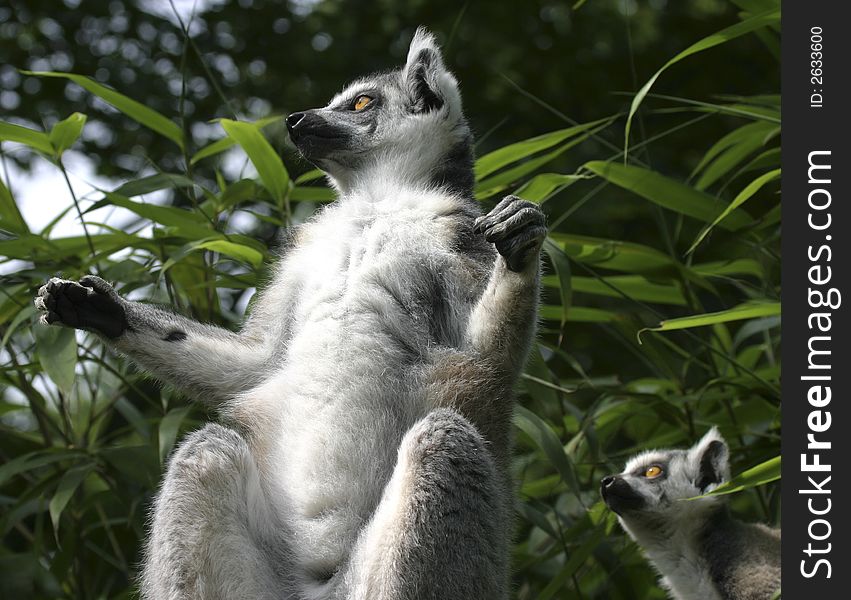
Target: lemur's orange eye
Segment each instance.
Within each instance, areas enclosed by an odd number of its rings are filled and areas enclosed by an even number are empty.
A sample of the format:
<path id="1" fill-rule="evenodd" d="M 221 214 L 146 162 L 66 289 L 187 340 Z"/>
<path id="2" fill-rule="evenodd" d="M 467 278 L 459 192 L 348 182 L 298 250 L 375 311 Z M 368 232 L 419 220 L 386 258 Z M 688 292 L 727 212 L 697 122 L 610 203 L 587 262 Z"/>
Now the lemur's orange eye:
<path id="1" fill-rule="evenodd" d="M 662 468 L 658 466 L 654 465 L 647 468 L 644 474 L 645 478 L 656 478 L 662 474 Z"/>
<path id="2" fill-rule="evenodd" d="M 367 95 L 359 95 L 355 100 L 353 104 L 353 108 L 355 111 L 359 111 L 366 107 L 371 101 L 372 103 L 373 98 Z"/>

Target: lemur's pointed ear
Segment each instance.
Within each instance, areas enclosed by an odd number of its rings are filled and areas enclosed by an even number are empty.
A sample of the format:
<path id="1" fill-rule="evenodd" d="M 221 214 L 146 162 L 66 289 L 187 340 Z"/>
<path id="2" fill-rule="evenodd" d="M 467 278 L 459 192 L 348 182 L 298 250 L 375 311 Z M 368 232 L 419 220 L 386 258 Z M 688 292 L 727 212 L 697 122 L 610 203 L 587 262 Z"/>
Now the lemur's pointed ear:
<path id="1" fill-rule="evenodd" d="M 697 488 L 704 491 L 711 485 L 717 485 L 729 479 L 729 450 L 727 445 L 717 428 L 713 426 L 689 452 L 689 457 L 692 463 L 697 465 L 697 477 L 695 483 Z"/>
<path id="2" fill-rule="evenodd" d="M 416 32 L 411 43 L 402 76 L 409 95 L 412 111 L 416 113 L 423 113 L 442 108 L 447 102 L 451 102 L 457 94 L 457 83 L 454 77 L 446 70 L 440 50 L 432 34 L 421 26 Z"/>

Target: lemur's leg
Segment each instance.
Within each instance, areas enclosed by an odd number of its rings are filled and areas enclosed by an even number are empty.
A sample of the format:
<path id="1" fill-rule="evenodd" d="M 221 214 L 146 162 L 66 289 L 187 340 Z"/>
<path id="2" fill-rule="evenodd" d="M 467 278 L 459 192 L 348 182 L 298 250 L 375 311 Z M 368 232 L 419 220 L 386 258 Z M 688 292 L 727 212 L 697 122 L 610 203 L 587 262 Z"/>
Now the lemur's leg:
<path id="1" fill-rule="evenodd" d="M 113 348 L 127 355 L 156 377 L 215 407 L 234 395 L 260 382 L 270 355 L 262 339 L 239 335 L 218 327 L 199 323 L 176 314 L 142 303 L 126 301 L 105 281 L 98 277 L 89 275 L 77 282 L 53 278 L 39 290 L 34 304 L 41 312 L 41 321 L 46 324 L 60 324 L 97 333 Z"/>
<path id="2" fill-rule="evenodd" d="M 396 466 L 374 515 L 361 534 L 342 582 L 346 600 L 444 600 L 448 598 L 471 600 L 499 600 L 507 597 L 508 545 L 510 530 L 506 492 L 485 441 L 468 421 L 451 409 L 436 409 L 416 424 L 406 434 L 399 448 Z"/>
<path id="3" fill-rule="evenodd" d="M 172 456 L 152 513 L 151 533 L 147 543 L 145 564 L 140 578 L 142 598 L 146 600 L 184 600 L 193 599 L 216 600 L 284 598 L 284 577 L 290 559 L 282 546 L 281 533 L 261 487 L 257 466 L 244 439 L 234 431 L 215 424 L 210 424 L 186 438 Z"/>
<path id="4" fill-rule="evenodd" d="M 539 253 L 546 235 L 545 216 L 537 205 L 514 196 L 507 196 L 489 213 L 475 221 L 474 231 L 485 235 L 487 241 L 494 243 L 499 253 L 485 290 L 471 314 L 467 334 L 467 342 L 474 350 L 497 366 L 517 375 L 524 364 L 535 326 L 538 301 L 540 273 Z"/>

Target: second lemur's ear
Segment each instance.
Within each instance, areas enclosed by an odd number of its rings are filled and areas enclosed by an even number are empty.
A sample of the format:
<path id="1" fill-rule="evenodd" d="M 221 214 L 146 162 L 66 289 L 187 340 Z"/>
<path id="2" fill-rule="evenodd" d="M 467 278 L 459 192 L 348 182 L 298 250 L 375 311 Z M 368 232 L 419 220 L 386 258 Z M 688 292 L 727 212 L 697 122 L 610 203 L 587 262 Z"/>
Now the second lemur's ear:
<path id="1" fill-rule="evenodd" d="M 702 491 L 708 491 L 707 488 L 711 485 L 715 486 L 729 479 L 729 451 L 726 443 L 716 427 L 712 427 L 703 437 L 689 452 L 690 462 L 697 465 L 697 475 L 695 483 L 696 487 Z"/>
<path id="2" fill-rule="evenodd" d="M 408 92 L 412 113 L 425 113 L 442 108 L 445 104 L 458 102 L 457 81 L 445 68 L 440 50 L 436 43 L 433 35 L 421 26 L 416 32 L 412 40 L 409 50 L 406 63 L 402 71 L 402 77 Z"/>

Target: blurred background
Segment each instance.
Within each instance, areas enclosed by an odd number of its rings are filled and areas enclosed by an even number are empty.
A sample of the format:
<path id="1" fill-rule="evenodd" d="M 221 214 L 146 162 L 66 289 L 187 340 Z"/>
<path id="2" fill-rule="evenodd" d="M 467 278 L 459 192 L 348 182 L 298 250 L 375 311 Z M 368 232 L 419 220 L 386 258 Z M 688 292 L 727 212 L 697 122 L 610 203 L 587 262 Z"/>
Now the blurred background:
<path id="1" fill-rule="evenodd" d="M 688 445 L 715 423 L 732 444 L 734 474 L 779 455 L 779 19 L 753 20 L 780 7 L 776 0 L 389 1 L 309 0 L 0 0 L 0 122 L 0 267 L 3 279 L 0 300 L 0 595 L 11 598 L 132 598 L 147 509 L 169 452 L 183 433 L 210 417 L 110 354 L 91 336 L 33 326 L 32 294 L 49 276 L 99 272 L 132 298 L 168 303 L 199 318 L 235 328 L 264 274 L 263 260 L 275 251 L 281 229 L 306 219 L 329 195 L 289 144 L 280 116 L 324 104 L 347 81 L 361 74 L 402 64 L 415 27 L 425 24 L 438 36 L 448 66 L 458 77 L 480 157 L 506 146 L 517 149 L 512 160 L 489 170 L 479 165 L 477 194 L 486 208 L 513 190 L 544 204 L 551 226 L 540 342 L 521 385 L 516 474 L 519 483 L 515 581 L 517 598 L 664 598 L 651 569 L 599 501 L 596 482 L 646 446 Z M 254 122 L 284 163 L 278 176 L 288 191 L 276 197 L 267 174 L 254 169 L 253 150 L 231 140 L 215 152 L 197 154 L 225 136 L 217 118 Z M 735 510 L 747 518 L 779 523 L 779 488 L 773 471 L 732 498 Z M 164 136 L 138 110 L 65 78 L 27 72 L 62 72 L 86 76 L 164 116 L 178 133 Z M 636 92 L 667 62 L 702 40 L 713 40 L 665 70 L 631 118 L 630 151 L 624 164 L 625 126 Z M 535 152 L 509 145 L 536 137 Z M 669 331 L 638 333 L 667 319 Z M 707 314 L 699 324 L 669 320 Z M 56 129 L 76 132 L 64 145 Z M 217 243 L 228 233 L 238 248 Z"/>

